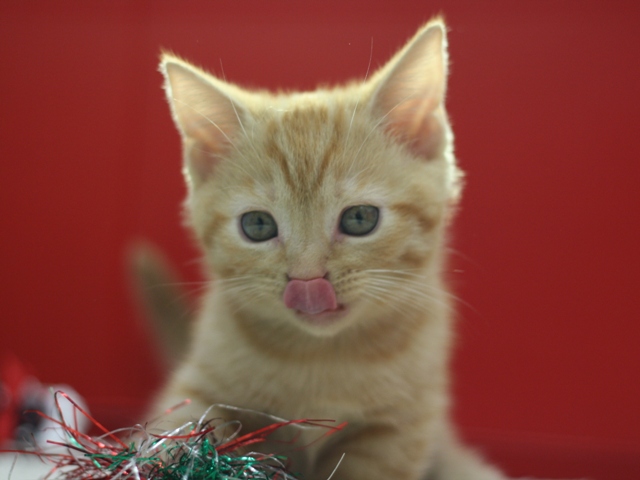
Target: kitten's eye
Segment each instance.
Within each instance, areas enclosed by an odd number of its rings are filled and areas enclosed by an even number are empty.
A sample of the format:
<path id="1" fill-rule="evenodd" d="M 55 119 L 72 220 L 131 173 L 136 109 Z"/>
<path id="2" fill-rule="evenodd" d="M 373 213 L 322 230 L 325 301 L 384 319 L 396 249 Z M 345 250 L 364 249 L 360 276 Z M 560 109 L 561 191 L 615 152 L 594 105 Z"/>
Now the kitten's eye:
<path id="1" fill-rule="evenodd" d="M 278 232 L 277 225 L 274 218 L 269 213 L 261 211 L 253 211 L 242 214 L 241 221 L 241 227 L 246 236 L 251 240 L 257 242 L 262 242 L 278 236 Z"/>
<path id="2" fill-rule="evenodd" d="M 340 230 L 347 235 L 358 236 L 362 236 L 371 232 L 376 226 L 378 222 L 379 212 L 377 207 L 366 205 L 360 205 L 347 208 L 342 215 L 340 222 Z"/>

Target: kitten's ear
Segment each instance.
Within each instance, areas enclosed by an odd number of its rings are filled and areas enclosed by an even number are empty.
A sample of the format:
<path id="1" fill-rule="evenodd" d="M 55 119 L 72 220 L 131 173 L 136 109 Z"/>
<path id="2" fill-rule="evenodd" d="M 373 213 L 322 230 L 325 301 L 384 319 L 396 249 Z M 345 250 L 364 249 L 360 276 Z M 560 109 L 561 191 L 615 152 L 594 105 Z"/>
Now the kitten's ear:
<path id="1" fill-rule="evenodd" d="M 435 20 L 424 26 L 392 60 L 386 65 L 374 80 L 378 83 L 373 98 L 373 108 L 375 114 L 385 118 L 384 123 L 388 132 L 397 137 L 408 145 L 414 154 L 425 159 L 434 158 L 442 154 L 446 141 L 446 116 L 443 105 L 446 86 L 447 68 L 448 63 L 445 25 L 441 20 Z"/>
<path id="2" fill-rule="evenodd" d="M 233 140 L 242 126 L 242 118 L 247 115 L 245 109 L 225 90 L 225 84 L 183 61 L 170 55 L 164 54 L 159 68 L 165 77 L 165 89 L 175 122 L 183 137 L 187 179 L 192 186 L 197 185 L 211 174 L 216 163 L 229 148 L 233 148 Z"/>

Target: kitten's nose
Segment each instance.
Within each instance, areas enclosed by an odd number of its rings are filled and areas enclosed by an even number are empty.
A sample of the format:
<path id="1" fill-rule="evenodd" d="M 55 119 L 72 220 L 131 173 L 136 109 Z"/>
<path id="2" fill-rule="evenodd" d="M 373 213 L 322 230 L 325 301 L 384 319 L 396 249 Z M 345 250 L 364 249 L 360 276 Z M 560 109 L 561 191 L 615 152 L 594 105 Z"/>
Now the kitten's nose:
<path id="1" fill-rule="evenodd" d="M 338 306 L 334 288 L 330 282 L 324 278 L 320 277 L 307 280 L 297 279 L 291 279 L 286 286 L 283 297 L 284 302 L 286 307 L 292 309 L 308 314 L 317 314 L 326 311 L 336 310 Z"/>

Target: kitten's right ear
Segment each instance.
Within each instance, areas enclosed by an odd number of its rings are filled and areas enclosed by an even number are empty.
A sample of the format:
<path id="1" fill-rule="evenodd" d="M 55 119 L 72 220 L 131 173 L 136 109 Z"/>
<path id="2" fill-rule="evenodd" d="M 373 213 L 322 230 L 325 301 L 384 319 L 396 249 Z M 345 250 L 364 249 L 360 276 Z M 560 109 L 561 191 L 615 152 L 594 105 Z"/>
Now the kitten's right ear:
<path id="1" fill-rule="evenodd" d="M 448 59 L 445 25 L 441 19 L 434 19 L 419 30 L 412 40 L 385 65 L 373 80 L 377 85 L 373 102 L 374 112 L 384 119 L 386 130 L 404 143 L 419 157 L 430 159 L 441 155 L 447 142 L 445 129 L 444 98 L 446 86 Z"/>
<path id="2" fill-rule="evenodd" d="M 242 126 L 242 117 L 246 115 L 246 111 L 236 100 L 232 100 L 225 88 L 225 84 L 191 65 L 171 55 L 163 54 L 160 69 L 165 78 L 165 89 L 175 122 L 183 138 L 185 153 L 185 170 L 190 186 L 196 186 L 210 176 L 215 165 L 228 149 L 233 148 L 233 140 Z"/>

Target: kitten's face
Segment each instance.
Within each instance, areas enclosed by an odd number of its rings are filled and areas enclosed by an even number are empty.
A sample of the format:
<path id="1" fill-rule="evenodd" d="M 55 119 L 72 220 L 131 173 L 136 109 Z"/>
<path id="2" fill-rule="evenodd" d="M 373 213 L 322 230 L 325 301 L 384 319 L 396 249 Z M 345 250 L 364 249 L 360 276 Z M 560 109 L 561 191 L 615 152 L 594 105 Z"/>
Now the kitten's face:
<path id="1" fill-rule="evenodd" d="M 331 333 L 364 316 L 380 310 L 382 305 L 402 310 L 413 302 L 399 291 L 422 276 L 440 239 L 443 214 L 449 200 L 444 186 L 447 167 L 445 160 L 425 162 L 416 159 L 377 129 L 368 112 L 357 113 L 349 129 L 349 121 L 354 110 L 341 107 L 331 111 L 320 106 L 298 107 L 292 101 L 291 108 L 283 112 L 268 111 L 259 119 L 245 119 L 245 129 L 253 132 L 247 137 L 238 135 L 226 159 L 216 166 L 216 173 L 194 193 L 191 209 L 192 223 L 202 242 L 211 268 L 233 306 L 269 320 L 290 322 L 317 333 Z M 284 297 L 290 279 L 308 279 L 325 278 L 335 290 L 336 305 L 326 304 L 326 313 L 311 314 L 304 300 L 288 309 Z M 321 290 L 318 309 L 328 301 Z M 257 234 L 256 222 L 266 233 Z M 243 215 L 246 229 L 252 240 L 243 229 Z"/>
<path id="2" fill-rule="evenodd" d="M 210 78 L 195 77 L 193 70 L 180 62 L 165 64 L 174 111 L 184 137 L 186 174 L 191 187 L 186 206 L 189 220 L 201 243 L 218 289 L 232 310 L 266 322 L 277 322 L 318 335 L 331 335 L 354 324 L 375 321 L 392 313 L 408 314 L 420 308 L 422 297 L 429 294 L 427 278 L 436 271 L 446 213 L 454 195 L 456 173 L 451 153 L 451 140 L 442 104 L 444 72 L 442 29 L 433 26 L 423 29 L 409 45 L 370 82 L 341 89 L 289 95 L 249 94 Z M 423 86 L 425 71 L 436 79 Z M 416 87 L 410 82 L 417 77 L 421 83 Z"/>

